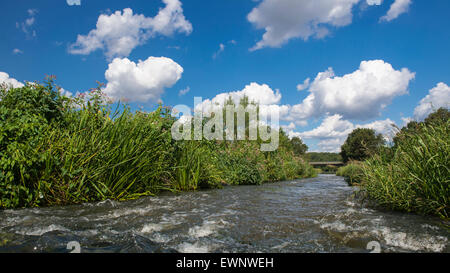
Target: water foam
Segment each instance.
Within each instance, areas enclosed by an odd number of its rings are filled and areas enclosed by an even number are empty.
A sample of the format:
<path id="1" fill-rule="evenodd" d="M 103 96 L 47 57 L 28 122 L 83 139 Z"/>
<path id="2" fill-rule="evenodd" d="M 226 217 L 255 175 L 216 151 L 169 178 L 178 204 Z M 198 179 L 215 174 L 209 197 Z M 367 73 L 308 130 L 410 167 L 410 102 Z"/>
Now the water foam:
<path id="1" fill-rule="evenodd" d="M 209 251 L 209 250 L 208 246 L 204 245 L 200 245 L 199 243 L 189 244 L 191 243 L 182 243 L 184 244 L 180 244 L 177 248 L 178 251 L 182 253 L 208 253 Z"/>
<path id="2" fill-rule="evenodd" d="M 448 239 L 442 236 L 432 236 L 428 234 L 424 234 L 416 236 L 402 232 L 393 231 L 393 230 L 387 227 L 384 227 L 380 229 L 373 231 L 374 234 L 381 237 L 387 245 L 413 251 L 423 251 L 442 252 L 445 248 L 447 244 Z"/>

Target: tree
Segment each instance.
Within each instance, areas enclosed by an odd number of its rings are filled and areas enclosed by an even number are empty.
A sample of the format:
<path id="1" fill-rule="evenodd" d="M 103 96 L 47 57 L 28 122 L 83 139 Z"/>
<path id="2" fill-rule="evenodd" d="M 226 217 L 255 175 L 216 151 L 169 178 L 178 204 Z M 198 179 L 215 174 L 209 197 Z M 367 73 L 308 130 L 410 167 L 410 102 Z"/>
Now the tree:
<path id="1" fill-rule="evenodd" d="M 438 125 L 438 124 L 447 122 L 450 118 L 450 112 L 448 109 L 441 107 L 443 108 L 440 108 L 436 111 L 430 114 L 424 121 L 425 124 L 428 125 Z"/>
<path id="2" fill-rule="evenodd" d="M 399 131 L 393 139 L 394 145 L 392 150 L 396 150 L 400 142 L 412 134 L 418 134 L 423 126 L 437 126 L 441 124 L 445 124 L 450 118 L 450 111 L 445 108 L 440 108 L 427 116 L 423 122 L 411 121 Z"/>
<path id="3" fill-rule="evenodd" d="M 308 149 L 308 146 L 305 144 L 303 142 L 299 137 L 293 137 L 290 141 L 292 148 L 294 152 L 294 154 L 299 155 L 304 155 Z"/>
<path id="4" fill-rule="evenodd" d="M 345 163 L 351 160 L 363 161 L 368 158 L 377 152 L 385 143 L 382 134 L 376 134 L 373 129 L 359 128 L 354 130 L 349 135 L 346 141 L 341 147 L 341 155 Z"/>

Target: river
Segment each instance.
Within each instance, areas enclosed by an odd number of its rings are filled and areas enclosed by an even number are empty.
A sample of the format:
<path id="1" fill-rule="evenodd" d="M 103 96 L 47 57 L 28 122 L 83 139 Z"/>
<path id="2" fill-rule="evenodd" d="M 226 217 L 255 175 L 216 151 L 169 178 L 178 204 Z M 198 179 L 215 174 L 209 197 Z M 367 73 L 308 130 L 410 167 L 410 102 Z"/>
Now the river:
<path id="1" fill-rule="evenodd" d="M 104 201 L 99 203 L 62 207 L 25 209 L 0 211 L 0 252 L 67 252 L 67 242 L 78 241 L 82 252 L 221 252 L 274 252 L 368 252 L 367 244 L 374 241 L 380 246 L 381 252 L 450 252 L 448 224 L 437 218 L 392 212 L 384 212 L 364 207 L 353 199 L 354 188 L 349 187 L 343 179 L 334 175 L 321 175 L 315 178 L 267 184 L 260 186 L 231 186 L 224 189 L 163 195 L 125 202 Z"/>

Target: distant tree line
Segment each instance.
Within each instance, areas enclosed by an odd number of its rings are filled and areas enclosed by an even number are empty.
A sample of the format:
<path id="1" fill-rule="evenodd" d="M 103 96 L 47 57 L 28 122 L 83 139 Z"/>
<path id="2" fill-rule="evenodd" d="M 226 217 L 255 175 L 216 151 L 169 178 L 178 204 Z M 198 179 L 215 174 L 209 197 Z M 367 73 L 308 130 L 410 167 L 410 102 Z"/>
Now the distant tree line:
<path id="1" fill-rule="evenodd" d="M 323 152 L 311 152 L 306 154 L 306 159 L 310 162 L 340 162 L 343 160 L 342 159 L 341 155 L 337 153 Z"/>

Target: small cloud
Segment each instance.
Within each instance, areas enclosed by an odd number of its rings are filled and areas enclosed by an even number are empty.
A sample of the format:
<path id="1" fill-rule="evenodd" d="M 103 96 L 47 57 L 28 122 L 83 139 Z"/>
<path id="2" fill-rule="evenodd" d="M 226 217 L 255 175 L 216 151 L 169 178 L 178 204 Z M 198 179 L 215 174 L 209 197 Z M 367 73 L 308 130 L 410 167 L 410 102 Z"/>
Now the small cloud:
<path id="1" fill-rule="evenodd" d="M 226 46 L 225 45 L 221 43 L 219 46 L 219 50 L 213 54 L 213 59 L 215 59 L 224 51 Z"/>
<path id="2" fill-rule="evenodd" d="M 179 50 L 182 48 L 179 46 L 169 46 L 166 48 L 171 49 Z"/>
<path id="3" fill-rule="evenodd" d="M 66 0 L 67 4 L 70 6 L 76 5 L 79 6 L 81 5 L 81 0 Z"/>
<path id="4" fill-rule="evenodd" d="M 213 54 L 213 59 L 215 59 L 225 50 L 226 46 L 225 44 L 221 43 L 220 42 L 218 51 Z M 235 45 L 238 43 L 234 40 L 231 40 L 226 43 L 233 45 Z"/>
<path id="5" fill-rule="evenodd" d="M 35 16 L 38 12 L 38 10 L 36 9 L 28 9 L 27 12 L 29 16 L 25 21 L 20 23 L 18 22 L 16 22 L 16 28 L 21 29 L 27 36 L 27 38 L 33 38 L 37 36 L 36 33 L 36 31 L 32 29 L 32 27 L 35 23 L 36 19 L 35 20 Z"/>
<path id="6" fill-rule="evenodd" d="M 376 5 L 381 5 L 383 1 L 384 0 L 366 0 L 367 4 L 371 6 Z"/>
<path id="7" fill-rule="evenodd" d="M 389 10 L 386 15 L 380 18 L 380 22 L 384 21 L 388 22 L 393 20 L 400 16 L 402 14 L 408 12 L 409 8 L 413 1 L 409 0 L 395 0 L 395 1 L 391 6 Z"/>
<path id="8" fill-rule="evenodd" d="M 13 50 L 13 54 L 18 55 L 19 54 L 23 54 L 23 51 L 19 49 L 16 48 Z"/>
<path id="9" fill-rule="evenodd" d="M 187 87 L 186 88 L 179 91 L 179 96 L 182 96 L 186 94 L 190 91 L 190 87 L 189 86 Z"/>
<path id="10" fill-rule="evenodd" d="M 304 84 L 299 84 L 297 85 L 297 89 L 298 91 L 302 91 L 308 88 L 310 84 L 310 78 L 308 78 L 302 83 Z"/>

